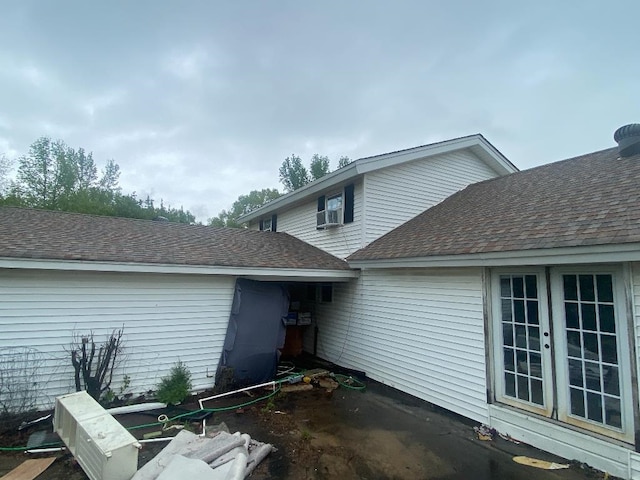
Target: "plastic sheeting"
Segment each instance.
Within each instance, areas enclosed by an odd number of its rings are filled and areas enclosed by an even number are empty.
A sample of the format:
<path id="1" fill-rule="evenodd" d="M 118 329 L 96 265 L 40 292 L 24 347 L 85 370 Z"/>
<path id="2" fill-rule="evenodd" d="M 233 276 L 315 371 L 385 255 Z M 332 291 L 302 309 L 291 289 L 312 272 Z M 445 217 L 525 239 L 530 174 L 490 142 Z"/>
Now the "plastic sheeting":
<path id="1" fill-rule="evenodd" d="M 233 381 L 237 384 L 259 384 L 273 379 L 276 373 L 278 358 L 278 349 L 284 345 L 286 330 L 283 319 L 288 313 L 289 299 L 287 291 L 280 284 L 253 281 L 239 278 L 236 283 L 234 298 L 218 374 L 225 368 L 233 368 Z"/>
<path id="2" fill-rule="evenodd" d="M 273 449 L 272 445 L 256 441 L 246 434 L 221 432 L 215 433 L 213 437 L 201 437 L 190 432 L 183 430 L 155 457 L 148 462 L 132 476 L 132 480 L 179 480 L 183 479 L 198 480 L 242 480 L 249 476 L 254 469 Z"/>

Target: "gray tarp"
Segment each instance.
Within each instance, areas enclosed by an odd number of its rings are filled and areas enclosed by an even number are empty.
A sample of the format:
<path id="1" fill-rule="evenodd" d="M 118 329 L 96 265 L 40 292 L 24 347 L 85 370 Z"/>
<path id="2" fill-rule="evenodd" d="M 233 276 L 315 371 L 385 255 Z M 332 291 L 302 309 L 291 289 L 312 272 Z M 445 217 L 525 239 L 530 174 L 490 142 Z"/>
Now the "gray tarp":
<path id="1" fill-rule="evenodd" d="M 231 367 L 234 373 L 233 381 L 238 384 L 256 384 L 265 382 L 274 378 L 278 360 L 278 349 L 283 347 L 286 331 L 283 320 L 287 314 L 289 306 L 289 299 L 286 291 L 281 285 L 277 284 L 238 279 L 236 283 L 234 298 L 220 365 L 221 368 Z"/>

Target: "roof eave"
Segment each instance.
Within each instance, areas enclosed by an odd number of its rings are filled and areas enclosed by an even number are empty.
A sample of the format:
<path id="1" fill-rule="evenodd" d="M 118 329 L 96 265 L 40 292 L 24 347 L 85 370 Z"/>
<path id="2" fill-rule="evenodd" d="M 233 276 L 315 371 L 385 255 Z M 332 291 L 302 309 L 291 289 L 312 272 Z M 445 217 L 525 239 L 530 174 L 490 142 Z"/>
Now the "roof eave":
<path id="1" fill-rule="evenodd" d="M 454 255 L 439 255 L 420 257 L 368 260 L 348 260 L 349 265 L 353 268 L 368 269 L 402 268 L 420 267 L 424 268 L 459 267 L 486 267 L 528 265 L 561 265 L 591 263 L 610 263 L 630 261 L 640 261 L 640 243 L 627 243 L 623 244 L 615 244 L 553 248 L 529 250 L 497 252 L 488 252 Z"/>
<path id="2" fill-rule="evenodd" d="M 290 206 L 309 196 L 320 193 L 334 186 L 356 178 L 367 173 L 407 162 L 464 149 L 469 149 L 499 174 L 503 175 L 519 171 L 518 169 L 488 141 L 480 133 L 468 136 L 457 138 L 427 145 L 360 159 L 297 190 L 272 201 L 239 218 L 239 222 L 248 222 L 270 213 Z"/>
<path id="3" fill-rule="evenodd" d="M 350 269 L 321 269 L 297 268 L 245 267 L 194 265 L 158 264 L 152 263 L 112 262 L 44 259 L 37 259 L 2 257 L 0 261 L 0 268 L 39 270 L 51 270 L 74 271 L 137 273 L 220 275 L 268 280 L 278 279 L 283 280 L 305 279 L 307 281 L 347 281 L 358 276 L 358 271 Z"/>
<path id="4" fill-rule="evenodd" d="M 400 164 L 420 159 L 448 153 L 459 150 L 469 149 L 492 167 L 498 173 L 503 174 L 512 173 L 519 170 L 514 165 L 480 134 L 476 134 L 458 138 L 405 150 L 357 160 L 358 166 L 358 172 L 362 174 Z"/>

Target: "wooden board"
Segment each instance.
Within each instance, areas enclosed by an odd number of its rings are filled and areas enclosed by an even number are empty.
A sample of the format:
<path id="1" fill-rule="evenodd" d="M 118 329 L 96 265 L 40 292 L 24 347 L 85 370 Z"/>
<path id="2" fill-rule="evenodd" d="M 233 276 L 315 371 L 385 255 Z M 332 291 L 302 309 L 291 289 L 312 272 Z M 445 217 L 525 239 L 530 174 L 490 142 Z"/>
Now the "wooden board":
<path id="1" fill-rule="evenodd" d="M 304 375 L 312 379 L 316 379 L 315 378 L 329 375 L 329 371 L 323 369 L 317 368 L 316 369 L 308 370 L 304 372 Z"/>
<path id="2" fill-rule="evenodd" d="M 50 458 L 34 459 L 27 460 L 4 476 L 0 478 L 0 480 L 32 480 L 34 479 L 43 472 L 55 461 L 56 457 L 48 457 Z"/>
<path id="3" fill-rule="evenodd" d="M 546 461 L 524 456 L 517 456 L 512 458 L 514 462 L 521 464 L 531 466 L 537 468 L 548 470 L 566 469 L 569 468 L 569 464 L 560 464 L 553 462 Z"/>

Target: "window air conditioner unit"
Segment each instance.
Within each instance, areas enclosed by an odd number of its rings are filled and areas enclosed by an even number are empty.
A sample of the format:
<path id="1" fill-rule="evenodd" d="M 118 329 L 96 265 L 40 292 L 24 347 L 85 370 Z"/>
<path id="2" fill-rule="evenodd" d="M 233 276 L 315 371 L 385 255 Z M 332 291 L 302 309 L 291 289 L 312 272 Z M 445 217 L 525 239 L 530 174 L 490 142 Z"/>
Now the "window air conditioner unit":
<path id="1" fill-rule="evenodd" d="M 326 210 L 317 212 L 317 229 L 322 229 L 334 227 L 342 224 L 342 209 L 335 210 Z"/>
<path id="2" fill-rule="evenodd" d="M 325 226 L 328 227 L 336 226 L 342 224 L 342 209 L 335 210 L 326 210 L 326 222 Z"/>
<path id="3" fill-rule="evenodd" d="M 61 438 L 87 475 L 92 480 L 130 480 L 137 470 L 139 443 L 123 426 L 108 413 L 90 396 L 85 391 L 56 397 L 54 417 L 54 430 Z"/>

